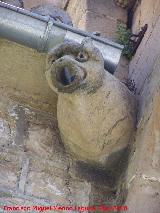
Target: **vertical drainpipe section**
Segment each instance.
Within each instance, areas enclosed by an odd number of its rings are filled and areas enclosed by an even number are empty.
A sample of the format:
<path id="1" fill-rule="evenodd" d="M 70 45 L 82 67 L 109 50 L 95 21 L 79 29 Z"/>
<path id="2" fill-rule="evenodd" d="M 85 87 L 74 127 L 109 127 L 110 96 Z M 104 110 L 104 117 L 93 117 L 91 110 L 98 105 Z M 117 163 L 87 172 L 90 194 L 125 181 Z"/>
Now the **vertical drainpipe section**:
<path id="1" fill-rule="evenodd" d="M 46 16 L 42 16 L 23 9 L 12 6 L 5 3 L 0 2 L 0 37 L 10 40 L 31 48 L 35 49 L 40 52 L 47 52 L 51 49 L 57 45 L 66 41 L 76 42 L 81 43 L 85 37 L 89 37 L 92 39 L 93 43 L 101 52 L 103 56 L 105 64 L 105 69 L 109 71 L 109 72 L 113 74 L 118 64 L 122 52 L 123 46 L 115 43 L 107 39 L 102 38 L 80 30 L 76 29 L 73 27 L 55 21 Z"/>

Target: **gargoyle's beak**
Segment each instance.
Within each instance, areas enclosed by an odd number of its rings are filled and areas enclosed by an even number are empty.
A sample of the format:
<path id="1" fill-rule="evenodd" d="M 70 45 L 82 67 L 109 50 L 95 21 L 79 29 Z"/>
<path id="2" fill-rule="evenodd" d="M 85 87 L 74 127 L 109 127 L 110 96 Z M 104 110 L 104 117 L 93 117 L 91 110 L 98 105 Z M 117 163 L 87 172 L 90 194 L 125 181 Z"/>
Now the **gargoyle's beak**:
<path id="1" fill-rule="evenodd" d="M 55 61 L 52 65 L 48 72 L 49 72 L 47 75 L 47 81 L 49 77 L 50 78 L 52 78 L 48 80 L 50 81 L 49 85 L 51 84 L 53 85 L 52 90 L 53 88 L 54 87 L 57 91 L 58 92 L 70 93 L 77 89 L 82 83 L 86 77 L 86 72 L 79 66 L 79 62 L 76 61 L 73 57 L 69 56 L 65 56 Z"/>

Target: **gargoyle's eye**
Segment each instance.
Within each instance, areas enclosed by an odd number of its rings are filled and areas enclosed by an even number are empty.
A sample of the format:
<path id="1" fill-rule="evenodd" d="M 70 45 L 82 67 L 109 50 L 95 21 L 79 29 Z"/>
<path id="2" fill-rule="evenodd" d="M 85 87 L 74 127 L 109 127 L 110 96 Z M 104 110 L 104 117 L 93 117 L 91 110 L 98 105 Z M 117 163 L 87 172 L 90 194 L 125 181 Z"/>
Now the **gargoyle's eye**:
<path id="1" fill-rule="evenodd" d="M 76 58 L 77 61 L 80 62 L 86 62 L 88 59 L 88 54 L 84 52 L 80 52 Z"/>

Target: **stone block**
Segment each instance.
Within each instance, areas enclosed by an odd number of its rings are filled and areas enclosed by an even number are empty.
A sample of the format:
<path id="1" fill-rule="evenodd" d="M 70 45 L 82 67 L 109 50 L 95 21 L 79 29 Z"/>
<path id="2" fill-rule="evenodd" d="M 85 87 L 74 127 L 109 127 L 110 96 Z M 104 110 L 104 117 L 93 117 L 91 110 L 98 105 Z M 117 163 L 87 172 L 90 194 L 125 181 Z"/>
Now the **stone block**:
<path id="1" fill-rule="evenodd" d="M 21 170 L 21 163 L 22 155 L 17 153 L 7 152 L 8 151 L 4 152 L 0 152 L 0 187 L 7 188 L 15 190 L 17 189 L 19 178 Z"/>
<path id="2" fill-rule="evenodd" d="M 126 10 L 123 9 L 116 6 L 114 2 L 114 0 L 87 0 L 87 7 L 88 11 L 90 11 L 98 15 L 103 17 L 105 21 L 106 16 L 107 17 L 110 17 L 110 19 L 115 20 L 120 20 L 125 23 L 127 19 L 127 15 Z M 96 25 L 96 22 L 95 23 Z"/>
<path id="3" fill-rule="evenodd" d="M 30 169 L 28 174 L 26 183 L 25 192 L 27 195 L 32 196 L 43 199 L 46 199 L 51 202 L 58 205 L 77 205 L 79 204 L 81 206 L 90 204 L 89 203 L 90 185 L 87 181 L 78 179 L 77 177 L 73 178 L 69 175 L 68 170 L 67 168 L 63 169 L 54 163 L 50 162 L 47 161 L 43 162 L 38 159 L 30 160 Z"/>
<path id="4" fill-rule="evenodd" d="M 106 1 L 102 0 L 98 1 L 99 0 L 91 0 L 93 1 L 87 0 L 78 1 L 76 0 L 71 0 L 69 3 L 67 10 L 71 17 L 74 25 L 75 26 L 83 30 L 86 30 L 90 32 L 94 32 L 96 31 L 101 32 L 102 37 L 107 37 L 113 39 L 115 38 L 115 34 L 117 27 L 118 20 L 123 22 L 126 23 L 127 19 L 127 14 L 125 10 L 116 6 L 113 1 L 113 0 Z"/>
<path id="5" fill-rule="evenodd" d="M 46 169 L 44 167 L 44 172 L 32 171 L 29 172 L 27 179 L 27 185 L 26 183 L 25 193 L 31 196 L 33 196 L 39 198 L 46 198 L 53 202 L 54 203 L 58 203 L 64 205 L 70 204 L 68 199 L 67 196 L 68 193 L 67 188 L 65 185 L 65 181 L 62 176 L 60 177 L 58 177 L 55 169 L 55 174 L 53 174 L 47 173 Z"/>
<path id="6" fill-rule="evenodd" d="M 85 23 L 86 30 L 92 33 L 97 31 L 100 32 L 102 37 L 106 37 L 113 40 L 115 39 L 115 33 L 117 29 L 117 20 L 109 16 L 105 17 L 104 15 L 98 14 L 91 11 L 87 11 L 86 14 L 86 25 Z"/>
<path id="7" fill-rule="evenodd" d="M 46 128 L 36 125 L 31 125 L 28 131 L 28 137 L 25 141 L 25 147 L 28 152 L 32 155 L 35 155 L 35 157 L 39 158 L 41 162 L 46 160 L 50 160 L 52 166 L 54 166 L 54 165 L 58 168 L 62 169 L 62 170 L 67 168 L 67 165 L 68 161 L 65 153 L 61 144 L 59 143 L 57 135 L 53 135 L 55 134 L 53 129 Z"/>

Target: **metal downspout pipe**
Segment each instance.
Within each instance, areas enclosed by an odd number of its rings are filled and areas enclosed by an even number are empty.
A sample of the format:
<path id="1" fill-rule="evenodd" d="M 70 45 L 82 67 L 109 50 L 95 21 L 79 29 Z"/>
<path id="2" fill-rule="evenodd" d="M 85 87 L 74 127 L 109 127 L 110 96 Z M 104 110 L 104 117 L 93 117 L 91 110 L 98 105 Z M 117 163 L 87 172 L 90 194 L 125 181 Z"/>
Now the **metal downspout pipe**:
<path id="1" fill-rule="evenodd" d="M 104 58 L 105 63 L 105 67 L 109 72 L 113 74 L 119 62 L 123 46 L 120 45 L 108 40 L 77 29 L 73 27 L 57 22 L 50 18 L 46 16 L 42 16 L 20 8 L 1 2 L 0 3 L 0 37 L 5 39 L 10 40 L 28 47 L 35 49 L 40 52 L 47 52 L 51 49 L 57 45 L 66 41 L 74 41 L 80 43 L 86 37 L 92 38 L 94 44 L 101 52 Z"/>

